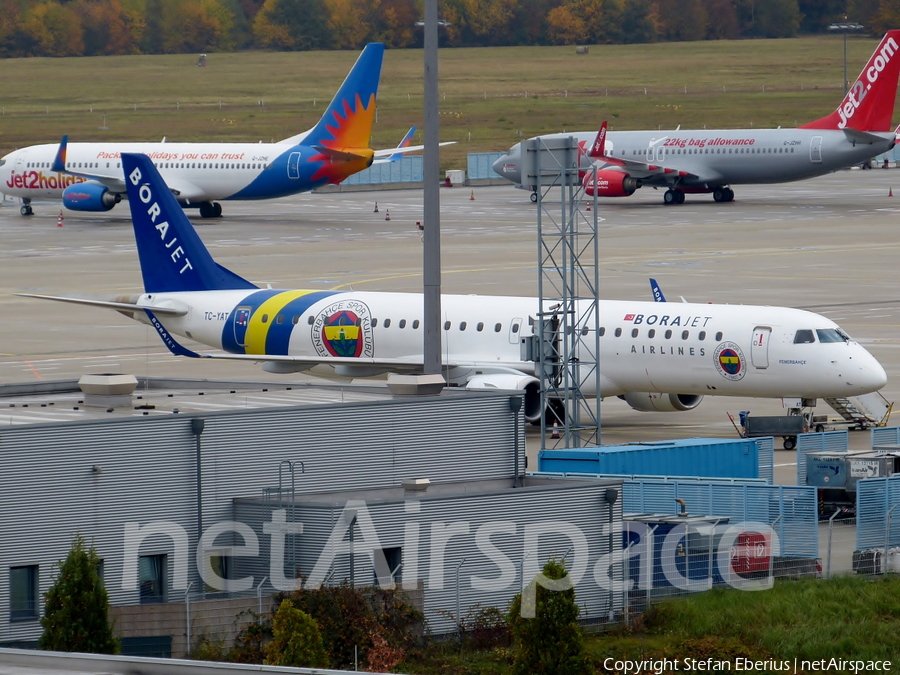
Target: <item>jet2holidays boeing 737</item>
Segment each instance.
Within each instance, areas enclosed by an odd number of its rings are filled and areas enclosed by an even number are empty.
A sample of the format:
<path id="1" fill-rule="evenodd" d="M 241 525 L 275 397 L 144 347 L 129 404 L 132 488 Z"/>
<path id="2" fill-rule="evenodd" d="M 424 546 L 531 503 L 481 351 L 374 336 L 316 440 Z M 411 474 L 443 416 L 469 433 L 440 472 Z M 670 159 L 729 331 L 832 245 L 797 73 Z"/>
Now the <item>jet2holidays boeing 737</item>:
<path id="1" fill-rule="evenodd" d="M 203 218 L 222 216 L 222 205 L 216 200 L 257 200 L 274 198 L 311 190 L 327 184 L 336 184 L 376 163 L 398 160 L 403 153 L 420 150 L 423 146 L 409 146 L 410 132 L 397 148 L 375 151 L 369 147 L 384 52 L 384 44 L 372 43 L 366 46 L 320 120 L 312 129 L 276 143 L 67 143 L 30 146 L 11 153 L 0 159 L 0 192 L 22 199 L 21 215 L 32 215 L 31 199 L 62 199 L 65 208 L 80 211 L 108 211 L 126 195 L 119 152 L 141 153 L 150 156 L 182 207 L 198 207 Z"/>
<path id="2" fill-rule="evenodd" d="M 411 293 L 263 289 L 215 263 L 149 157 L 124 153 L 122 159 L 145 293 L 129 297 L 105 300 L 27 294 L 23 295 L 113 309 L 155 328 L 171 352 L 179 356 L 261 362 L 267 372 L 291 373 L 325 365 L 333 377 L 362 377 L 388 373 L 421 373 L 423 369 L 423 295 Z M 885 371 L 870 353 L 827 318 L 807 311 L 780 307 L 600 300 L 598 306 L 600 322 L 600 389 L 585 394 L 620 397 L 637 410 L 673 411 L 694 409 L 705 395 L 808 398 L 848 397 L 878 390 L 886 383 Z M 524 359 L 521 342 L 541 307 L 537 298 L 464 295 L 442 296 L 444 374 L 449 384 L 472 389 L 518 390 L 524 393 L 526 418 L 533 422 L 541 419 L 541 382 L 535 375 L 535 363 Z M 182 337 L 219 351 L 195 351 L 178 342 Z M 578 360 L 595 363 L 598 355 L 584 352 Z M 580 307 L 576 316 L 591 316 L 586 307 Z"/>
<path id="3" fill-rule="evenodd" d="M 586 171 L 595 165 L 598 170 L 595 186 L 591 171 L 582 178 L 588 196 L 615 197 L 631 196 L 641 187 L 665 188 L 664 204 L 682 204 L 687 193 L 712 193 L 716 202 L 730 202 L 735 198 L 731 185 L 781 183 L 814 177 L 864 162 L 893 148 L 897 137 L 891 124 L 900 72 L 900 29 L 887 33 L 838 107 L 829 115 L 796 128 L 650 131 L 606 131 L 606 121 L 598 131 L 545 135 L 542 139 L 574 137 L 579 145 L 579 167 Z M 532 201 L 536 201 L 536 185 L 524 185 L 521 170 L 521 144 L 516 144 L 493 164 L 493 171 L 522 187 L 532 190 Z"/>

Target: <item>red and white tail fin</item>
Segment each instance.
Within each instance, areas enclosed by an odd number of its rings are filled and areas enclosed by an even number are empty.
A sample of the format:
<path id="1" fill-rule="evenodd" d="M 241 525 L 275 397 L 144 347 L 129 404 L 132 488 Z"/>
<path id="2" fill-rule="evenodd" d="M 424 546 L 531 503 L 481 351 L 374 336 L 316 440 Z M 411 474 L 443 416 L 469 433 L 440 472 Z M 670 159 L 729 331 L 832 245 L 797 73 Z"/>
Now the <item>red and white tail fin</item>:
<path id="1" fill-rule="evenodd" d="M 884 37 L 855 82 L 850 88 L 839 107 L 830 115 L 803 125 L 799 128 L 820 129 L 842 129 L 849 128 L 861 131 L 882 132 L 891 130 L 893 113 L 900 71 L 900 30 L 891 30 Z"/>
<path id="2" fill-rule="evenodd" d="M 607 133 L 607 121 L 603 121 L 591 149 L 589 156 L 593 159 L 605 158 L 605 145 Z"/>

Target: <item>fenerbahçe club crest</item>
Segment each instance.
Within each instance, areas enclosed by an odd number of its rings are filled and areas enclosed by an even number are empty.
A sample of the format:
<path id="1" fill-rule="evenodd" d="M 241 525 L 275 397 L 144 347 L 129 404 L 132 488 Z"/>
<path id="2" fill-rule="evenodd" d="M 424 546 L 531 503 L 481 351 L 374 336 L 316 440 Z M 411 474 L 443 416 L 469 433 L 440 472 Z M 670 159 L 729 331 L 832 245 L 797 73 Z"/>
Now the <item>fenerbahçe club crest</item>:
<path id="1" fill-rule="evenodd" d="M 745 374 L 745 358 L 739 346 L 733 342 L 723 342 L 716 349 L 714 353 L 714 361 L 716 368 L 722 376 L 731 381 L 737 381 L 742 379 Z"/>

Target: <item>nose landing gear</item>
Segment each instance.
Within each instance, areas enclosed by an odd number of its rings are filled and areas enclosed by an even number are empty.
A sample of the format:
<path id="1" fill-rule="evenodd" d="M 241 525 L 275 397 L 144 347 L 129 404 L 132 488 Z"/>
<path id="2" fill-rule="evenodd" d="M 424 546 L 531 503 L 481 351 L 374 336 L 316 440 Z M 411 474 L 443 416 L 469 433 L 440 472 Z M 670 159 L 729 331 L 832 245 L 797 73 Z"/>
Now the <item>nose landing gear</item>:
<path id="1" fill-rule="evenodd" d="M 33 211 L 30 198 L 23 198 L 22 203 L 20 210 L 20 214 L 23 216 L 33 216 Z"/>

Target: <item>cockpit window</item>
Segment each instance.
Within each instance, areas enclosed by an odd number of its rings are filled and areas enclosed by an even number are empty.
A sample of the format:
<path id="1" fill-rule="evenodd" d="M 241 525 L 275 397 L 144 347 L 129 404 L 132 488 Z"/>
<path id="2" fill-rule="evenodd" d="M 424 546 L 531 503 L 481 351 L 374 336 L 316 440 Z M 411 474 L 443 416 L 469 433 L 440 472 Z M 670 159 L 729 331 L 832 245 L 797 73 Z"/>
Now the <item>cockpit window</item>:
<path id="1" fill-rule="evenodd" d="M 6 164 L 6 159 L 0 159 L 0 167 L 1 167 Z"/>
<path id="2" fill-rule="evenodd" d="M 815 339 L 813 331 L 809 329 L 801 329 L 796 332 L 794 339 L 794 344 L 799 344 L 814 343 Z"/>
<path id="3" fill-rule="evenodd" d="M 816 332 L 821 343 L 828 343 L 845 342 L 849 341 L 849 336 L 840 329 L 817 329 Z"/>

